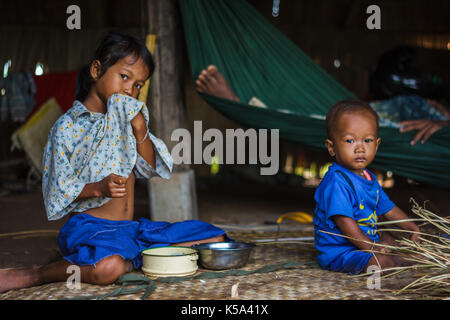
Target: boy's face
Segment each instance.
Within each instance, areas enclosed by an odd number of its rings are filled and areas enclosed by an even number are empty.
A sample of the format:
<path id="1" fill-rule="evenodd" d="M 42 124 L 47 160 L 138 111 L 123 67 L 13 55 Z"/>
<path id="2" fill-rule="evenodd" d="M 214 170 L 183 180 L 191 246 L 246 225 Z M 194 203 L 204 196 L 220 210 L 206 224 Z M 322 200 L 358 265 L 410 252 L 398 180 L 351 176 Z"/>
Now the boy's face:
<path id="1" fill-rule="evenodd" d="M 134 98 L 138 96 L 140 89 L 144 86 L 145 82 L 148 77 L 148 68 L 140 57 L 137 61 L 132 55 L 119 60 L 112 66 L 99 78 L 101 68 L 96 60 L 91 67 L 91 76 L 98 81 L 95 82 L 95 88 L 98 95 L 103 101 L 106 104 L 108 98 L 113 94 L 118 93 L 128 95 Z"/>
<path id="2" fill-rule="evenodd" d="M 339 117 L 338 122 L 334 130 L 332 140 L 326 139 L 326 146 L 331 156 L 335 156 L 338 164 L 357 174 L 362 175 L 364 170 L 373 160 L 375 156 L 381 140 L 378 136 L 376 119 L 371 113 L 365 110 L 358 111 L 344 114 Z"/>

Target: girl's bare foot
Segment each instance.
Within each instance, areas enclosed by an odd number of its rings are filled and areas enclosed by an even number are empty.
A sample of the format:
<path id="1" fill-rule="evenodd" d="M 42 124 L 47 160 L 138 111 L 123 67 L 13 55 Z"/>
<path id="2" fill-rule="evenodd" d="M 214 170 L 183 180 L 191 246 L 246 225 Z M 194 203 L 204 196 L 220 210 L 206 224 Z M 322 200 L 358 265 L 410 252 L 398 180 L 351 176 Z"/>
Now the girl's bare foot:
<path id="1" fill-rule="evenodd" d="M 210 65 L 207 69 L 203 70 L 198 77 L 195 83 L 198 91 L 209 95 L 216 96 L 221 98 L 235 101 L 239 102 L 240 100 L 231 89 L 228 84 L 224 76 L 218 70 L 216 66 Z"/>
<path id="2" fill-rule="evenodd" d="M 11 290 L 27 287 L 38 285 L 38 280 L 37 271 L 40 267 L 34 266 L 30 268 L 0 269 L 0 293 L 2 293 Z"/>
<path id="3" fill-rule="evenodd" d="M 60 260 L 41 267 L 35 266 L 28 268 L 0 269 L 0 293 L 10 290 L 36 286 L 48 283 L 66 281 L 69 276 L 68 267 L 72 265 L 68 260 Z M 95 266 L 91 265 L 79 266 L 81 273 L 81 282 L 99 285 L 106 285 L 114 283 L 122 274 L 133 271 L 133 265 L 131 261 L 125 260 L 117 255 L 112 255 L 101 260 Z"/>

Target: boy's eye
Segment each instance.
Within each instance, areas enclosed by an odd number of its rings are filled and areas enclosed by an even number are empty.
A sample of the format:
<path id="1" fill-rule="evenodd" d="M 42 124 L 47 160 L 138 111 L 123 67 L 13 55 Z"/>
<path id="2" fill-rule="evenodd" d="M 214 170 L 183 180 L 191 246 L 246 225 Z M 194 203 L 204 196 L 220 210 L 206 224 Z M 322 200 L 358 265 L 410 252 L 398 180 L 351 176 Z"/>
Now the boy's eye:
<path id="1" fill-rule="evenodd" d="M 349 143 L 353 143 L 354 141 L 354 139 L 346 139 L 346 142 Z"/>
<path id="2" fill-rule="evenodd" d="M 124 74 L 121 74 L 122 79 L 126 80 L 127 78 L 128 80 L 128 76 Z"/>
<path id="3" fill-rule="evenodd" d="M 138 89 L 141 89 L 142 87 L 142 85 L 138 84 L 136 84 L 136 88 Z"/>
<path id="4" fill-rule="evenodd" d="M 366 144 L 367 143 L 369 143 L 373 142 L 373 139 L 365 139 Z"/>

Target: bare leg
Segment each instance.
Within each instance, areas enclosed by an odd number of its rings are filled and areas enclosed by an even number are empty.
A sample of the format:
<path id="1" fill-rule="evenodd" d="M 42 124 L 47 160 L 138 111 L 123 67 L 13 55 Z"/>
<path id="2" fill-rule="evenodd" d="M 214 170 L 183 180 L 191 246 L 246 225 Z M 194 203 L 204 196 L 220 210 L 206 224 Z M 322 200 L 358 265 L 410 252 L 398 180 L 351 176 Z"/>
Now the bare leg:
<path id="1" fill-rule="evenodd" d="M 400 245 L 398 241 L 397 238 L 394 237 L 391 232 L 380 229 L 380 236 L 381 240 L 391 246 L 397 247 L 401 246 Z M 391 260 L 392 258 L 396 266 L 407 266 L 414 265 L 414 262 L 406 259 L 407 257 L 414 258 L 418 258 L 413 255 L 407 256 L 402 257 L 404 256 L 391 255 Z"/>
<path id="2" fill-rule="evenodd" d="M 240 100 L 236 95 L 231 89 L 228 84 L 224 76 L 218 70 L 216 66 L 211 65 L 201 72 L 197 79 L 195 83 L 198 91 L 204 93 L 222 98 L 239 102 Z"/>
<path id="3" fill-rule="evenodd" d="M 364 272 L 367 272 L 370 266 L 377 266 L 380 270 L 382 274 L 388 274 L 393 272 L 394 270 L 387 271 L 383 271 L 383 270 L 396 267 L 400 267 L 409 266 L 414 264 L 414 262 L 406 260 L 406 259 L 400 256 L 392 255 L 388 255 L 382 254 L 376 253 L 378 254 L 374 254 L 367 264 L 365 268 Z"/>
<path id="4" fill-rule="evenodd" d="M 392 272 L 393 271 L 383 271 L 383 270 L 395 267 L 397 266 L 396 263 L 392 257 L 387 255 L 379 254 L 374 254 L 369 261 L 366 266 L 364 272 L 367 272 L 370 267 L 374 266 L 378 267 L 382 274 L 388 274 Z"/>
<path id="5" fill-rule="evenodd" d="M 68 269 L 72 264 L 66 260 L 62 260 L 45 266 L 38 267 L 11 269 L 6 269 L 0 270 L 0 293 L 5 291 L 41 285 L 47 283 L 66 281 L 72 273 L 67 273 Z M 120 256 L 114 255 L 103 259 L 97 263 L 96 267 L 91 265 L 85 266 L 80 266 L 81 276 L 81 282 L 101 285 L 105 285 L 113 283 L 122 275 L 127 272 L 131 272 L 133 269 L 131 262 L 123 260 Z"/>

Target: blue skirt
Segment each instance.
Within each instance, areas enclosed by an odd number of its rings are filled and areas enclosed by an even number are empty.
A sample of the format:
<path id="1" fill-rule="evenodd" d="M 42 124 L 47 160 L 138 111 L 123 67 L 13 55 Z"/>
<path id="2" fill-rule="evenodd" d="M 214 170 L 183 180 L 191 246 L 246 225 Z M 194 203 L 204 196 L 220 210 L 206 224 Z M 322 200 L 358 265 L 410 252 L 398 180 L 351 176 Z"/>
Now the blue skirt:
<path id="1" fill-rule="evenodd" d="M 142 260 L 141 251 L 148 248 L 166 246 L 181 242 L 200 240 L 224 235 L 227 241 L 231 240 L 223 230 L 208 223 L 196 220 L 190 220 L 172 223 L 166 222 L 157 222 L 142 218 L 137 221 L 124 220 L 116 221 L 97 218 L 85 213 L 80 213 L 72 217 L 62 228 L 59 233 L 58 242 L 61 251 L 65 259 L 76 265 L 95 265 L 101 260 L 109 256 L 118 255 L 124 259 L 132 261 L 136 270 L 142 266 Z"/>

